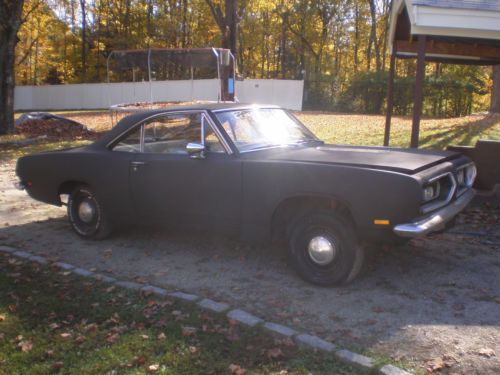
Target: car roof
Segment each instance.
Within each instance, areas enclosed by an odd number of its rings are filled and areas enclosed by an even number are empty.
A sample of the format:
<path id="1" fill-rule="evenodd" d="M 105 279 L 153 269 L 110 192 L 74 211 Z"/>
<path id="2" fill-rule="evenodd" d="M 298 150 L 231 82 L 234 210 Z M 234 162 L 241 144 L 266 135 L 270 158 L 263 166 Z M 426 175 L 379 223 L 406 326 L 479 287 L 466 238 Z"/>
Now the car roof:
<path id="1" fill-rule="evenodd" d="M 107 145 L 130 128 L 140 122 L 150 117 L 164 113 L 180 111 L 188 111 L 192 110 L 197 111 L 203 111 L 203 110 L 216 112 L 218 111 L 239 109 L 260 108 L 281 108 L 274 105 L 268 105 L 228 102 L 208 102 L 206 103 L 200 103 L 185 105 L 175 105 L 166 107 L 159 109 L 150 109 L 134 113 L 123 118 L 108 132 L 91 146 L 102 147 Z"/>

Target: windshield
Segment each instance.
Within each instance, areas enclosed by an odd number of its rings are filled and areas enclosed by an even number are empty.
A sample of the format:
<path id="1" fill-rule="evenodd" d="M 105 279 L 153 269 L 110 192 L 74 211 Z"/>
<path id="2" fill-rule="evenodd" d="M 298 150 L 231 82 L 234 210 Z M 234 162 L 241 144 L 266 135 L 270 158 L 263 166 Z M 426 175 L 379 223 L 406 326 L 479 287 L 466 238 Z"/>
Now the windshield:
<path id="1" fill-rule="evenodd" d="M 225 131 L 232 140 L 240 152 L 244 152 L 271 147 L 298 145 L 318 140 L 309 130 L 296 119 L 285 111 L 281 109 L 250 108 L 250 109 L 227 111 L 215 113 Z"/>

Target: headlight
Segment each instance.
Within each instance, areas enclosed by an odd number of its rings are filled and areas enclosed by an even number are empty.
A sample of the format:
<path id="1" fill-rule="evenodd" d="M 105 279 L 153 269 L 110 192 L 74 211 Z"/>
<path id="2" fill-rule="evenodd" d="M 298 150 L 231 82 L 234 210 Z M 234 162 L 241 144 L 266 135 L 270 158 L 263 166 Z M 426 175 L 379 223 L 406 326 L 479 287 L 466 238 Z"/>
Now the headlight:
<path id="1" fill-rule="evenodd" d="M 469 164 L 465 169 L 465 183 L 468 187 L 472 187 L 473 184 L 475 180 L 477 174 L 477 170 L 475 165 L 473 164 Z"/>
<path id="2" fill-rule="evenodd" d="M 437 181 L 423 188 L 423 199 L 426 203 L 432 200 L 437 198 L 440 194 L 440 185 L 439 181 Z"/>
<path id="3" fill-rule="evenodd" d="M 457 179 L 451 172 L 447 172 L 429 179 L 427 183 L 422 186 L 422 197 L 423 203 L 421 207 L 421 212 L 426 213 L 435 210 L 448 204 L 452 199 L 457 189 Z"/>

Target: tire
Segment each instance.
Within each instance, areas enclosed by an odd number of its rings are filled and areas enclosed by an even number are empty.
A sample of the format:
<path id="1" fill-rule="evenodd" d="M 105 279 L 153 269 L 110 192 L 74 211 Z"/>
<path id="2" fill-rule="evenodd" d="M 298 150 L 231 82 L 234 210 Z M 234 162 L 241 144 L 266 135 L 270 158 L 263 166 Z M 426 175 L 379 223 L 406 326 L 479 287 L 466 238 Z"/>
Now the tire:
<path id="1" fill-rule="evenodd" d="M 359 246 L 353 225 L 344 217 L 332 211 L 320 210 L 302 215 L 292 224 L 289 230 L 289 260 L 300 277 L 306 281 L 321 286 L 332 286 L 347 283 L 356 278 L 362 269 L 365 258 L 363 248 Z M 329 249 L 325 251 L 315 251 L 315 249 Z"/>
<path id="2" fill-rule="evenodd" d="M 111 234 L 112 226 L 106 214 L 102 205 L 91 188 L 85 185 L 78 185 L 71 193 L 68 200 L 67 209 L 69 221 L 74 231 L 83 238 L 99 240 L 106 238 Z"/>

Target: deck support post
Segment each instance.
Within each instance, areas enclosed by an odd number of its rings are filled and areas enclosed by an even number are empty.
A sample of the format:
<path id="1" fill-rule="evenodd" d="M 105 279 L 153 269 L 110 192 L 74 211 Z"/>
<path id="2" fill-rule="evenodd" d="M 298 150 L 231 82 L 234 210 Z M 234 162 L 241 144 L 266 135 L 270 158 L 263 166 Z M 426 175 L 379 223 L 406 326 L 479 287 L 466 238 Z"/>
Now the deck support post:
<path id="1" fill-rule="evenodd" d="M 413 119 L 412 124 L 411 139 L 410 148 L 418 148 L 419 144 L 419 132 L 420 122 L 422 114 L 423 98 L 423 88 L 425 73 L 425 59 L 426 35 L 419 35 L 418 37 L 417 54 L 417 65 L 415 85 L 414 98 Z"/>
<path id="2" fill-rule="evenodd" d="M 395 68 L 396 61 L 397 47 L 395 40 L 393 43 L 390 64 L 390 68 L 388 81 L 387 98 L 386 119 L 385 123 L 384 142 L 385 147 L 389 146 L 390 135 L 392 115 L 393 110 L 394 92 Z"/>

